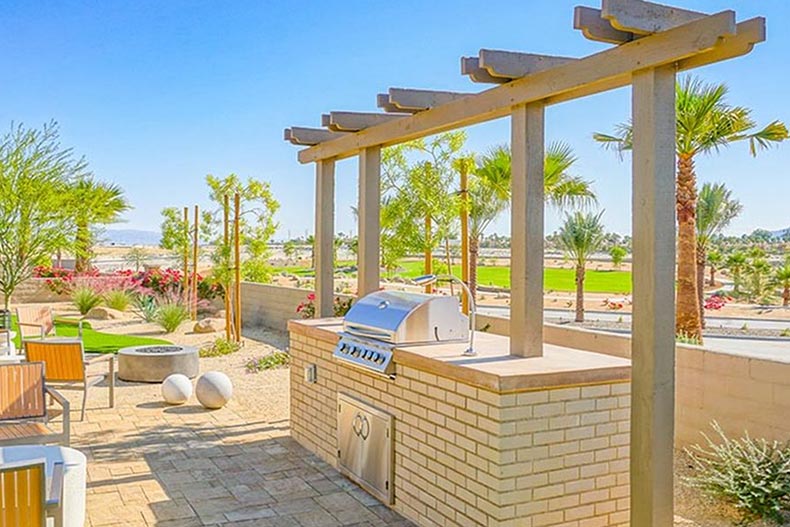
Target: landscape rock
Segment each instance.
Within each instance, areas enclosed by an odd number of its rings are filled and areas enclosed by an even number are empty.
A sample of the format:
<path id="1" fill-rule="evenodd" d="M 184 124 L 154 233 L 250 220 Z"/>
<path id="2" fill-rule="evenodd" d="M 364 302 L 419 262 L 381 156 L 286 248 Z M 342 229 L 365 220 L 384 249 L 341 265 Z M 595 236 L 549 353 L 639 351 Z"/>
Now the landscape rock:
<path id="1" fill-rule="evenodd" d="M 204 334 L 205 333 L 212 333 L 217 332 L 224 329 L 225 323 L 224 319 L 212 318 L 206 318 L 199 321 L 194 325 L 193 330 L 194 333 Z"/>
<path id="2" fill-rule="evenodd" d="M 84 318 L 88 319 L 97 320 L 116 320 L 124 318 L 124 313 L 118 310 L 103 306 L 98 306 L 93 308 L 86 314 Z"/>

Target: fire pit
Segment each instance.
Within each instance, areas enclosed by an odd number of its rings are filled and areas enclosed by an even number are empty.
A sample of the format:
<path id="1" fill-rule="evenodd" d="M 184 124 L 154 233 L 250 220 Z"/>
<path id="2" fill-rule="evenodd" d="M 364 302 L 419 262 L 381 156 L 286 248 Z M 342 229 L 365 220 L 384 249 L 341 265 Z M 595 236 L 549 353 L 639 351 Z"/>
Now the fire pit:
<path id="1" fill-rule="evenodd" d="M 185 375 L 190 378 L 196 377 L 199 372 L 199 357 L 197 348 L 188 346 L 170 345 L 150 345 L 123 348 L 118 351 L 118 378 L 125 381 L 140 382 L 161 382 L 171 374 L 178 373 Z"/>

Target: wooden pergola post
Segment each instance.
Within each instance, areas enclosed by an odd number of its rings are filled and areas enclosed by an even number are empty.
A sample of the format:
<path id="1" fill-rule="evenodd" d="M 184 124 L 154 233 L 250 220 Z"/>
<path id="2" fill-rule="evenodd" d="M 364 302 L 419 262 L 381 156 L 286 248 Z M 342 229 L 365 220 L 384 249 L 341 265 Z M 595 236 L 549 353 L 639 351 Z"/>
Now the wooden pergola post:
<path id="1" fill-rule="evenodd" d="M 632 111 L 634 139 L 632 168 L 633 186 L 632 211 L 633 255 L 632 380 L 630 463 L 631 491 L 631 525 L 643 527 L 671 527 L 673 523 L 673 478 L 675 329 L 674 276 L 675 262 L 675 66 L 670 66 L 633 72 Z"/>
<path id="2" fill-rule="evenodd" d="M 334 241 L 335 177 L 335 163 L 333 159 L 327 159 L 316 162 L 315 201 L 315 234 L 314 238 L 315 250 L 315 302 L 317 318 L 330 317 L 334 316 Z"/>
<path id="3" fill-rule="evenodd" d="M 361 150 L 359 154 L 359 164 L 358 247 L 358 298 L 379 290 L 380 270 L 380 190 L 381 146 L 373 146 Z"/>
<path id="4" fill-rule="evenodd" d="M 543 264 L 544 206 L 544 106 L 541 101 L 515 107 L 511 115 L 512 182 L 511 193 L 511 290 L 510 354 L 527 357 L 539 357 L 543 355 Z"/>

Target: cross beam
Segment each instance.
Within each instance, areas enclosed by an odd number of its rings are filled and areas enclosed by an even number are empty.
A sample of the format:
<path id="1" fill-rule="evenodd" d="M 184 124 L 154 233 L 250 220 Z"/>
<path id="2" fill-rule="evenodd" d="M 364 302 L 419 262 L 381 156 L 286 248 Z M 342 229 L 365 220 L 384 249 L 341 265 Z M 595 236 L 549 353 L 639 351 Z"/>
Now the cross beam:
<path id="1" fill-rule="evenodd" d="M 649 34 L 668 30 L 708 16 L 704 13 L 682 9 L 640 0 L 602 0 L 601 16 L 608 21 L 614 29 L 639 34 Z"/>
<path id="2" fill-rule="evenodd" d="M 472 95 L 467 93 L 418 89 L 390 88 L 387 95 L 389 104 L 401 111 L 414 112 L 421 112 Z"/>
<path id="3" fill-rule="evenodd" d="M 543 100 L 551 104 L 612 89 L 630 84 L 632 70 L 652 68 L 675 63 L 682 69 L 685 59 L 697 56 L 696 66 L 706 62 L 702 54 L 712 52 L 707 63 L 719 61 L 723 55 L 740 53 L 741 45 L 727 49 L 732 40 L 727 38 L 741 31 L 741 24 L 736 31 L 735 12 L 724 11 L 669 30 L 654 34 L 572 62 L 547 69 L 473 95 L 452 93 L 445 97 L 452 100 L 441 105 L 438 95 L 446 92 L 431 92 L 433 105 L 426 104 L 425 95 L 421 94 L 419 104 L 410 105 L 404 98 L 418 94 L 413 89 L 389 94 L 391 102 L 402 108 L 431 108 L 405 118 L 371 127 L 362 134 L 352 134 L 300 151 L 298 155 L 299 162 L 306 163 L 326 158 L 347 158 L 370 146 L 387 146 L 461 127 L 488 121 L 508 115 L 513 106 Z M 751 34 L 747 39 L 760 38 L 761 30 L 758 35 Z M 758 26 L 765 21 L 759 19 Z"/>
<path id="4" fill-rule="evenodd" d="M 487 49 L 481 49 L 476 57 L 462 57 L 462 74 L 467 75 L 475 82 L 484 82 L 503 83 L 541 71 L 577 60 L 573 58 Z"/>
<path id="5" fill-rule="evenodd" d="M 340 132 L 353 132 L 365 129 L 376 125 L 405 117 L 402 115 L 397 115 L 378 113 L 356 112 L 334 111 L 327 114 L 322 115 L 322 126 L 326 127 L 333 131 Z"/>
<path id="6" fill-rule="evenodd" d="M 308 146 L 312 146 L 341 137 L 347 134 L 320 129 L 300 127 L 293 127 L 284 129 L 284 139 L 295 145 Z"/>

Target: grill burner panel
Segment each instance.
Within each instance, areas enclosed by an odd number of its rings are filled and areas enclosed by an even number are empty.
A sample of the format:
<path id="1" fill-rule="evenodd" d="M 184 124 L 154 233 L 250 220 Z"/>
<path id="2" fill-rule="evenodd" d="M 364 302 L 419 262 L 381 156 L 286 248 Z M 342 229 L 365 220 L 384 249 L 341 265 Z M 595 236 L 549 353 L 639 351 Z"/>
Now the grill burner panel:
<path id="1" fill-rule="evenodd" d="M 467 340 L 469 336 L 468 318 L 460 312 L 460 305 L 457 298 L 450 296 L 437 296 L 395 291 L 378 291 L 359 299 L 346 315 L 343 325 L 344 331 L 333 355 L 336 359 L 363 369 L 393 378 L 395 373 L 395 366 L 393 362 L 393 350 L 396 346 Z"/>
<path id="2" fill-rule="evenodd" d="M 393 346 L 387 343 L 368 339 L 361 339 L 347 333 L 341 333 L 341 338 L 332 355 L 337 359 L 363 369 L 394 378 L 395 368 L 393 360 Z"/>

